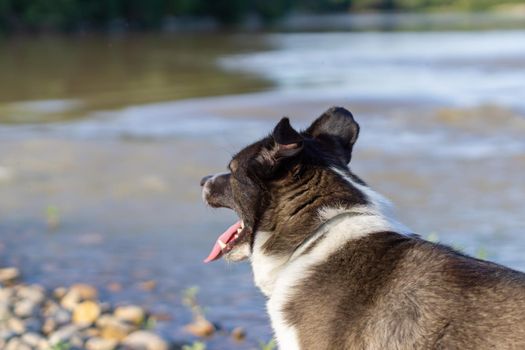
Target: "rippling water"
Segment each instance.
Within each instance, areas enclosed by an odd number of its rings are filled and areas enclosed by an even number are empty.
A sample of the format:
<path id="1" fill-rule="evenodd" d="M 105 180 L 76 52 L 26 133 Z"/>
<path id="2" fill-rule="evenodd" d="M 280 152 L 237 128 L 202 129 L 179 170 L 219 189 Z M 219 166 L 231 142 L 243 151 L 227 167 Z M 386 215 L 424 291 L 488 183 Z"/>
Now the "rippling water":
<path id="1" fill-rule="evenodd" d="M 230 328 L 240 325 L 247 327 L 248 343 L 238 345 L 220 337 L 209 340 L 213 349 L 251 348 L 271 336 L 262 298 L 253 285 L 248 264 L 201 263 L 219 233 L 234 219 L 230 212 L 203 207 L 198 182 L 203 175 L 224 170 L 229 159 L 239 148 L 268 133 L 279 118 L 288 114 L 296 127 L 303 127 L 334 103 L 351 108 L 362 127 L 351 168 L 397 205 L 400 218 L 416 232 L 439 239 L 468 252 L 525 270 L 525 200 L 525 31 L 425 32 L 305 33 L 204 36 L 191 37 L 53 38 L 11 40 L 0 44 L 0 121 L 0 262 L 19 265 L 28 279 L 53 287 L 83 280 L 101 287 L 104 297 L 122 302 L 136 302 L 174 317 L 159 325 L 164 334 L 175 339 L 189 339 L 180 328 L 191 316 L 179 303 L 184 289 L 192 285 L 201 286 L 200 296 L 211 320 Z M 45 212 L 51 208 L 59 213 L 59 230 L 48 231 Z M 141 281 L 156 280 L 157 286 L 152 292 L 140 289 Z M 120 292 L 111 292 L 112 282 L 123 286 Z"/>

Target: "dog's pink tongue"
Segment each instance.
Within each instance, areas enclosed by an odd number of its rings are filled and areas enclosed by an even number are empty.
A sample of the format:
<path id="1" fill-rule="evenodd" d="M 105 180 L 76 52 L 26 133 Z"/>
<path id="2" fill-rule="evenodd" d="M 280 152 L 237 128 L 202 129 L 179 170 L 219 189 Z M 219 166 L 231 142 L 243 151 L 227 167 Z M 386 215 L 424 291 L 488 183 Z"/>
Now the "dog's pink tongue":
<path id="1" fill-rule="evenodd" d="M 241 226 L 241 221 L 238 221 L 227 229 L 224 233 L 220 235 L 210 253 L 208 257 L 203 261 L 206 263 L 216 260 L 222 256 L 222 251 L 221 242 L 223 246 L 229 242 L 237 232 L 237 231 Z"/>

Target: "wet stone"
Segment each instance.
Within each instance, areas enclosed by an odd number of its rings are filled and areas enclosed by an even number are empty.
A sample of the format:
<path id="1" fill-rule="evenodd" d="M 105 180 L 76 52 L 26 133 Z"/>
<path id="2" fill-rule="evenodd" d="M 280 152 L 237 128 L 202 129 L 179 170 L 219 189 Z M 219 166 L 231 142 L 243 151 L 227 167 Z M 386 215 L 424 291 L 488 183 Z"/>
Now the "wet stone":
<path id="1" fill-rule="evenodd" d="M 17 334 L 21 334 L 25 332 L 26 331 L 26 327 L 24 322 L 21 319 L 14 317 L 12 318 L 11 318 L 6 322 L 8 329 Z"/>
<path id="2" fill-rule="evenodd" d="M 73 323 L 81 325 L 89 325 L 95 322 L 99 316 L 101 312 L 100 306 L 96 302 L 90 301 L 84 301 L 76 306 L 73 313 Z"/>
<path id="3" fill-rule="evenodd" d="M 128 306 L 121 306 L 116 308 L 114 312 L 114 316 L 118 319 L 122 321 L 130 323 L 135 325 L 139 325 L 143 323 L 145 319 L 145 311 L 140 307 L 132 305 Z"/>
<path id="4" fill-rule="evenodd" d="M 111 350 L 115 349 L 118 343 L 118 341 L 110 339 L 107 339 L 96 337 L 87 340 L 85 347 L 88 350 Z"/>
<path id="5" fill-rule="evenodd" d="M 27 300 L 22 300 L 16 303 L 14 307 L 14 314 L 19 317 L 24 318 L 30 317 L 34 315 L 37 309 L 38 305 L 34 302 L 26 299 Z"/>
<path id="6" fill-rule="evenodd" d="M 122 344 L 126 347 L 133 350 L 137 350 L 141 349 L 148 350 L 168 350 L 169 346 L 167 342 L 155 333 L 149 331 L 145 331 L 141 330 L 132 333 L 127 337 L 123 340 Z"/>
<path id="7" fill-rule="evenodd" d="M 79 327 L 75 325 L 67 325 L 62 327 L 53 333 L 49 336 L 49 341 L 52 346 L 58 344 L 62 342 L 67 342 L 71 340 L 78 333 Z"/>
<path id="8" fill-rule="evenodd" d="M 17 281 L 20 277 L 20 273 L 18 269 L 13 267 L 9 267 L 5 268 L 0 268 L 0 283 L 8 285 L 13 283 Z"/>

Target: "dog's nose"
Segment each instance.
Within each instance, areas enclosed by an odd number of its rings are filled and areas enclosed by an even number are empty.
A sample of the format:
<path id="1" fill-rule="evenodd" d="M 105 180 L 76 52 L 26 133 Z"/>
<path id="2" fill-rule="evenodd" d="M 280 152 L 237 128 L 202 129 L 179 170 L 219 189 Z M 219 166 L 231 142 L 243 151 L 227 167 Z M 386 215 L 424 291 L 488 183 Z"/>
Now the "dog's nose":
<path id="1" fill-rule="evenodd" d="M 212 175 L 208 175 L 208 176 L 203 177 L 200 182 L 200 185 L 203 186 L 204 186 L 207 181 L 212 177 Z"/>

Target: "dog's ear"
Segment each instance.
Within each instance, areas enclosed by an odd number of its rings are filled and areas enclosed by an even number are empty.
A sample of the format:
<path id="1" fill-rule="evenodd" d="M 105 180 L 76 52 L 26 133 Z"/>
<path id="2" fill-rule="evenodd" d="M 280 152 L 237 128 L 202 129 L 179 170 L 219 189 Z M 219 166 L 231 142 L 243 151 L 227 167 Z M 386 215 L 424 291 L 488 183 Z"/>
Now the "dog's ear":
<path id="1" fill-rule="evenodd" d="M 303 146 L 303 137 L 291 126 L 288 117 L 283 117 L 274 129 L 272 133 L 272 137 L 274 141 L 274 146 L 271 152 L 274 159 L 278 160 L 277 159 L 289 157 L 296 155 L 302 150 Z"/>
<path id="2" fill-rule="evenodd" d="M 332 151 L 347 164 L 351 159 L 353 146 L 357 139 L 359 134 L 359 126 L 349 111 L 341 107 L 332 107 L 325 112 L 317 119 L 316 119 L 306 131 L 308 135 L 322 143 L 326 147 Z"/>

